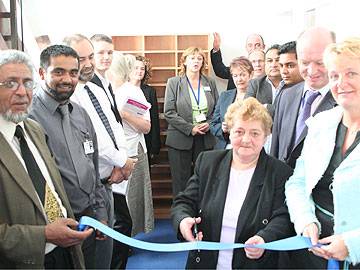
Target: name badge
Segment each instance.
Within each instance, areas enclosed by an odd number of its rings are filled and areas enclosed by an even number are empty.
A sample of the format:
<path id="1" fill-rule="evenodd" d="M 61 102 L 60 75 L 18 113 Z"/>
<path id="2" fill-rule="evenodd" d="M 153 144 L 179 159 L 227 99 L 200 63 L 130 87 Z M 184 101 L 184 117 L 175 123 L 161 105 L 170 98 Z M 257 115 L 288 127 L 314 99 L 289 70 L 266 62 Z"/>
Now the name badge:
<path id="1" fill-rule="evenodd" d="M 195 117 L 195 119 L 197 123 L 201 123 L 206 121 L 206 117 L 204 113 L 202 113 L 198 115 Z"/>
<path id="2" fill-rule="evenodd" d="M 85 141 L 83 144 L 84 150 L 86 155 L 94 153 L 94 150 L 93 141 L 89 140 Z"/>
<path id="3" fill-rule="evenodd" d="M 204 91 L 209 92 L 211 92 L 211 88 L 209 86 L 205 86 L 203 87 Z"/>

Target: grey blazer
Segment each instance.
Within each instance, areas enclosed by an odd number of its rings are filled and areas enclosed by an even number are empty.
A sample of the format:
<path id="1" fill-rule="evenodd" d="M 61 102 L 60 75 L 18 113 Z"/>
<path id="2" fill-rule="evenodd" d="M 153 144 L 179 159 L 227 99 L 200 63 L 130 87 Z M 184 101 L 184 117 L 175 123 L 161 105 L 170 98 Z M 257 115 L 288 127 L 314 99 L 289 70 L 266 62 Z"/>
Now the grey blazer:
<path id="1" fill-rule="evenodd" d="M 258 78 L 253 79 L 249 81 L 249 84 L 247 89 L 247 93 L 246 93 L 244 98 L 253 97 L 257 99 L 260 103 L 265 104 L 272 104 L 272 88 L 269 82 L 266 81 L 267 76 L 265 75 Z"/>
<path id="2" fill-rule="evenodd" d="M 193 143 L 193 137 L 191 133 L 193 127 L 192 118 L 192 106 L 188 88 L 188 84 L 185 76 L 177 76 L 169 79 L 167 83 L 165 94 L 164 115 L 168 123 L 168 127 L 166 141 L 166 145 L 181 150 L 191 150 Z M 206 117 L 207 121 L 209 124 L 212 118 L 214 109 L 218 99 L 218 94 L 215 82 L 214 80 L 203 75 L 201 77 L 201 85 L 210 87 L 210 91 L 205 91 L 205 95 L 207 100 L 208 110 Z M 208 131 L 204 136 L 205 149 L 211 149 L 216 143 L 215 137 Z"/>
<path id="3" fill-rule="evenodd" d="M 0 268 L 18 268 L 22 269 L 29 268 L 33 269 L 44 268 L 45 248 L 46 241 L 45 236 L 45 226 L 47 222 L 34 187 L 30 178 L 20 161 L 0 132 L 0 143 L 1 147 L 0 156 L 0 245 Z M 24 121 L 25 128 L 41 155 L 46 165 L 55 188 L 70 218 L 74 218 L 59 172 L 47 146 L 44 134 L 38 124 L 34 121 L 29 119 Z M 69 248 L 76 268 L 84 268 L 84 263 L 80 245 Z"/>
<path id="4" fill-rule="evenodd" d="M 307 134 L 307 128 L 306 126 L 299 138 L 298 142 L 294 146 L 294 136 L 296 128 L 296 124 L 300 106 L 304 87 L 304 81 L 284 90 L 278 101 L 275 112 L 272 134 L 271 155 L 283 161 L 285 161 L 294 168 L 296 160 L 300 155 L 302 150 L 303 142 Z M 332 108 L 336 106 L 336 102 L 333 98 L 330 90 L 321 101 L 313 115 Z"/>

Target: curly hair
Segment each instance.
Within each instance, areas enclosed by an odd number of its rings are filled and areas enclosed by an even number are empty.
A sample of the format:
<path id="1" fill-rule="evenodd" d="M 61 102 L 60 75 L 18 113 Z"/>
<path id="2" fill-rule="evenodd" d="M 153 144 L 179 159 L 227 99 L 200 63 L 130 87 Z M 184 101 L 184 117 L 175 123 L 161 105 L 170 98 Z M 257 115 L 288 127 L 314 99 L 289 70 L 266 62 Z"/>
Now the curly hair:
<path id="1" fill-rule="evenodd" d="M 266 135 L 269 135 L 271 132 L 272 123 L 272 119 L 267 110 L 258 100 L 252 97 L 249 97 L 244 100 L 240 100 L 236 101 L 229 106 L 225 115 L 225 121 L 227 125 L 230 129 L 234 126 L 234 122 L 239 119 L 246 121 L 251 120 L 260 121 L 262 124 Z"/>
<path id="2" fill-rule="evenodd" d="M 143 62 L 145 67 L 145 73 L 143 79 L 141 80 L 141 84 L 143 85 L 148 83 L 152 76 L 152 68 L 150 59 L 140 55 L 137 55 L 136 58 L 136 60 Z"/>

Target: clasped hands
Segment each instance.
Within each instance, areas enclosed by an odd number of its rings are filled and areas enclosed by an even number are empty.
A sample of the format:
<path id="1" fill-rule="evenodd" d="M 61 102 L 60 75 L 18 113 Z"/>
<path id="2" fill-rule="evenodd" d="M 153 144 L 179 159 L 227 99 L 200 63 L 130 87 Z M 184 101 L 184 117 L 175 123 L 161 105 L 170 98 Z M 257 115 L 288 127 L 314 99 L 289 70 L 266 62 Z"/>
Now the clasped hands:
<path id="1" fill-rule="evenodd" d="M 187 218 L 182 219 L 179 226 L 180 233 L 181 233 L 184 239 L 190 242 L 195 241 L 202 241 L 203 237 L 203 232 L 199 231 L 196 240 L 193 234 L 192 229 L 196 221 L 196 225 L 201 223 L 201 217 L 193 218 L 189 217 L 185 217 Z M 245 250 L 246 256 L 250 259 L 259 259 L 263 254 L 265 250 L 260 248 L 255 248 L 247 247 L 243 249 Z M 264 244 L 265 242 L 263 238 L 257 235 L 254 236 L 249 238 L 245 243 L 251 245 Z"/>
<path id="2" fill-rule="evenodd" d="M 127 160 L 124 166 L 122 167 L 114 167 L 108 182 L 110 184 L 116 183 L 120 183 L 125 180 L 129 180 L 128 179 L 132 172 L 137 161 L 137 159 L 129 158 L 127 158 Z"/>
<path id="3" fill-rule="evenodd" d="M 311 243 L 314 245 L 322 244 L 322 246 L 318 246 L 308 249 L 317 256 L 321 257 L 325 259 L 335 259 L 340 261 L 344 261 L 349 254 L 348 250 L 343 239 L 342 235 L 333 235 L 319 240 L 319 231 L 318 227 L 315 223 L 311 223 L 304 228 L 303 232 L 303 236 L 311 238 Z"/>
<path id="4" fill-rule="evenodd" d="M 196 124 L 192 129 L 191 134 L 194 136 L 198 134 L 201 135 L 207 134 L 205 133 L 208 132 L 210 127 L 209 123 L 205 122 L 204 123 Z"/>

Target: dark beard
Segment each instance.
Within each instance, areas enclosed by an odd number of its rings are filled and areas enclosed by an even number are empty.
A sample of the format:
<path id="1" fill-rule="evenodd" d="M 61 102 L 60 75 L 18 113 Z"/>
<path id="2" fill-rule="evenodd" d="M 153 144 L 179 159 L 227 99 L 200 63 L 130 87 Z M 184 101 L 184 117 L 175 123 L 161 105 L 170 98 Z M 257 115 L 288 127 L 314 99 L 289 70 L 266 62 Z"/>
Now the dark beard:
<path id="1" fill-rule="evenodd" d="M 47 90 L 49 93 L 56 101 L 61 102 L 66 101 L 73 95 L 74 91 L 74 90 L 68 92 L 62 93 L 60 93 L 53 89 L 49 88 Z"/>
<path id="2" fill-rule="evenodd" d="M 79 80 L 83 82 L 87 82 L 91 80 L 94 75 L 94 70 L 93 68 L 91 73 L 83 73 L 82 70 L 80 70 L 79 75 Z"/>

